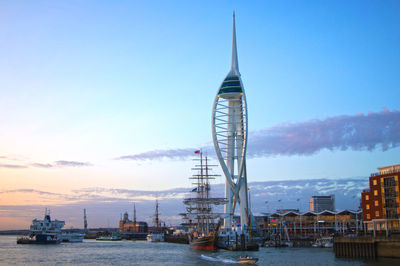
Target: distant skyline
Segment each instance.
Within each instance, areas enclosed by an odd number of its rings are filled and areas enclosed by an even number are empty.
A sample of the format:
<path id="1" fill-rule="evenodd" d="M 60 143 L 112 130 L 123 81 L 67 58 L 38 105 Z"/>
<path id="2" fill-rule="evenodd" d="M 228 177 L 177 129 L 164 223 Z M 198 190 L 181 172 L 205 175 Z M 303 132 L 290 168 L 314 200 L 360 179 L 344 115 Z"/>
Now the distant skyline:
<path id="1" fill-rule="evenodd" d="M 236 27 L 239 64 L 248 104 L 249 138 L 247 169 L 249 182 L 280 180 L 368 177 L 377 167 L 400 163 L 400 107 L 398 103 L 400 84 L 400 3 L 395 1 L 239 1 L 1 1 L 0 6 L 0 192 L 15 190 L 33 190 L 64 194 L 72 191 L 93 188 L 144 190 L 165 190 L 178 187 L 189 187 L 194 150 L 201 148 L 212 157 L 211 110 L 215 95 L 230 66 L 232 13 L 236 11 Z M 0 223 L 12 217 L 8 207 L 30 203 L 3 192 L 0 196 Z M 215 182 L 224 183 L 222 176 Z"/>
<path id="2" fill-rule="evenodd" d="M 152 226 L 155 209 L 155 199 L 158 198 L 159 202 L 160 219 L 168 225 L 178 225 L 183 221 L 179 213 L 185 213 L 185 206 L 182 198 L 193 196 L 188 188 L 176 188 L 159 191 L 148 191 L 125 189 L 99 188 L 87 188 L 61 193 L 53 193 L 44 191 L 24 189 L 0 192 L 0 196 L 6 194 L 11 197 L 24 199 L 24 204 L 9 206 L 2 206 L 2 213 L 6 212 L 10 215 L 1 218 L 0 230 L 15 229 L 26 229 L 33 218 L 42 218 L 46 206 L 50 206 L 52 217 L 66 221 L 65 228 L 83 228 L 83 208 L 86 208 L 89 228 L 107 227 L 118 227 L 120 217 L 126 211 L 132 219 L 134 203 L 136 207 L 136 213 L 138 221 L 145 221 Z M 255 182 L 249 183 L 251 194 L 251 201 L 252 211 L 257 215 L 267 212 L 272 212 L 282 208 L 300 209 L 301 213 L 309 210 L 309 198 L 314 195 L 325 195 L 334 194 L 336 198 L 336 207 L 338 211 L 346 209 L 351 210 L 358 210 L 362 190 L 368 187 L 369 180 L 364 178 L 351 178 L 338 180 L 320 179 L 310 179 Z M 211 185 L 211 197 L 221 197 L 224 193 L 224 184 Z"/>

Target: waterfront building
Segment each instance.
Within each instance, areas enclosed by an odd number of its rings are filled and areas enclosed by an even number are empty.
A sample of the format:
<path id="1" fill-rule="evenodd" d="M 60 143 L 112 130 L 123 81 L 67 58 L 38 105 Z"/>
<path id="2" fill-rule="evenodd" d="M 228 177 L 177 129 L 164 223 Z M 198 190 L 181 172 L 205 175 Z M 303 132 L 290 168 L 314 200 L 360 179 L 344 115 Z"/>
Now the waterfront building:
<path id="1" fill-rule="evenodd" d="M 142 233 L 147 233 L 148 231 L 148 226 L 146 222 L 135 221 L 137 220 L 135 218 L 134 221 L 129 220 L 128 214 L 129 213 L 125 212 L 122 220 L 120 220 L 119 225 L 119 230 L 122 232 Z"/>
<path id="2" fill-rule="evenodd" d="M 264 222 L 259 221 L 259 225 L 265 233 L 274 233 L 282 231 L 286 231 L 292 235 L 315 236 L 315 235 L 346 234 L 354 234 L 362 229 L 362 211 L 356 211 L 346 210 L 334 212 L 329 210 L 325 210 L 318 212 L 309 211 L 304 213 L 301 213 L 296 210 L 289 210 L 286 212 L 281 212 L 284 210 L 279 210 L 274 213 L 266 214 Z"/>
<path id="3" fill-rule="evenodd" d="M 385 230 L 387 234 L 390 231 L 398 231 L 400 228 L 399 224 L 400 204 L 400 195 L 399 191 L 400 187 L 399 181 L 400 169 L 400 164 L 392 165 L 378 168 L 379 172 L 371 174 L 369 178 L 369 189 L 363 191 L 361 195 L 361 202 L 363 213 L 363 218 L 366 230 Z"/>
<path id="4" fill-rule="evenodd" d="M 335 211 L 335 197 L 334 195 L 331 195 L 327 196 L 312 196 L 309 201 L 310 209 L 310 211 L 315 212 L 320 212 L 325 210 L 334 211 Z"/>
<path id="5" fill-rule="evenodd" d="M 225 197 L 228 201 L 225 205 L 224 211 L 227 216 L 224 220 L 224 228 L 230 230 L 232 225 L 232 221 L 236 206 L 239 205 L 241 230 L 243 230 L 251 224 L 253 218 L 249 209 L 248 198 L 246 160 L 246 156 L 248 127 L 247 106 L 245 93 L 239 70 L 238 61 L 236 40 L 235 17 L 234 13 L 233 18 L 232 52 L 231 61 L 231 67 L 229 72 L 219 88 L 213 104 L 212 117 L 212 134 L 215 150 L 220 164 L 226 178 L 225 191 Z"/>

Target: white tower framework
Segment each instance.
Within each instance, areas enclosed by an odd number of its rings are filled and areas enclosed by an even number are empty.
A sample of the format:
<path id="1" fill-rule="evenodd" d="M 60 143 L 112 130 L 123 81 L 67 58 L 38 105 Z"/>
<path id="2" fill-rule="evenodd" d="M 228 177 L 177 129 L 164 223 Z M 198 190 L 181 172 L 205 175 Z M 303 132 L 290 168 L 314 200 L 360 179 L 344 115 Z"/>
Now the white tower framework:
<path id="1" fill-rule="evenodd" d="M 232 218 L 235 211 L 236 203 L 240 206 L 240 221 L 242 230 L 249 226 L 251 214 L 248 205 L 246 162 L 246 156 L 248 124 L 246 99 L 243 84 L 240 76 L 238 64 L 236 43 L 235 14 L 233 14 L 233 33 L 232 48 L 231 67 L 230 71 L 222 83 L 215 98 L 212 114 L 212 131 L 214 146 L 220 163 L 226 178 L 225 192 L 225 196 L 228 202 L 225 206 L 225 213 L 228 214 L 224 222 L 224 228 L 231 228 L 232 224 Z"/>

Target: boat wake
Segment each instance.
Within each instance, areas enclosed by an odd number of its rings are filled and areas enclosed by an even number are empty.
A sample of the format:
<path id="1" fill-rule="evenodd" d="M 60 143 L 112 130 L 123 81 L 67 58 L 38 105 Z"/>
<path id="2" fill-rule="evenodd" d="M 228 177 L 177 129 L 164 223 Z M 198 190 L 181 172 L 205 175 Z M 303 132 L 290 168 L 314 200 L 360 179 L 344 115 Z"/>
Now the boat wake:
<path id="1" fill-rule="evenodd" d="M 222 262 L 228 264 L 237 264 L 238 262 L 233 260 L 222 258 L 218 258 L 218 257 L 216 258 L 204 255 L 201 255 L 200 257 L 205 260 L 215 262 Z"/>

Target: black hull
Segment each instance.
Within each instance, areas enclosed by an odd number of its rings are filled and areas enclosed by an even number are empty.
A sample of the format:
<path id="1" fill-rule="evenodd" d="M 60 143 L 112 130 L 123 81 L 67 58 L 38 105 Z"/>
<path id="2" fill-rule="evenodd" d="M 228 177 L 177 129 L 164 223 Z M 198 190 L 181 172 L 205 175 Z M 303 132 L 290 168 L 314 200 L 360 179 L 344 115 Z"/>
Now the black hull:
<path id="1" fill-rule="evenodd" d="M 48 237 L 48 235 L 42 234 L 38 234 L 33 238 L 20 238 L 17 240 L 17 244 L 57 244 L 61 243 L 61 239 L 53 239 L 49 240 Z"/>

